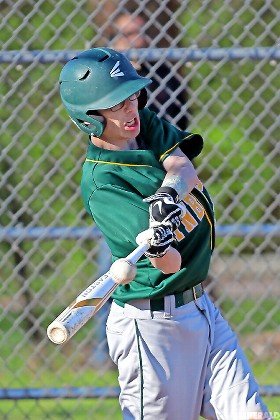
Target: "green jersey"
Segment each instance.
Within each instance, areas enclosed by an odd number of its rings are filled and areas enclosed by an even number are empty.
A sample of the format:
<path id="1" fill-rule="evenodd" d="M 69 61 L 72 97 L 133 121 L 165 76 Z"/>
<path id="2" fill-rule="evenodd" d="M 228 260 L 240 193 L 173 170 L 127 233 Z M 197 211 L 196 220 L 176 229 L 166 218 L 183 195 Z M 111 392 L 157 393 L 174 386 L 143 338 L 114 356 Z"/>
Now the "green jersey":
<path id="1" fill-rule="evenodd" d="M 164 159 L 178 147 L 191 159 L 198 155 L 202 149 L 203 141 L 200 135 L 180 131 L 166 121 L 158 118 L 155 114 L 146 108 L 140 111 L 141 130 L 137 140 L 140 148 L 136 150 L 115 151 L 98 148 L 90 142 L 83 168 L 81 187 L 84 204 L 86 209 L 102 232 L 112 253 L 113 260 L 124 257 L 134 250 L 137 245 L 135 239 L 137 234 L 149 228 L 149 205 L 142 200 L 153 194 L 161 185 L 166 174 L 163 165 Z M 112 297 L 123 304 L 133 299 L 152 298 L 157 298 L 183 291 L 205 280 L 208 272 L 211 255 L 214 245 L 214 219 L 213 208 L 209 195 L 201 183 L 189 194 L 184 199 L 187 210 L 181 224 L 175 233 L 176 240 L 173 246 L 178 249 L 182 257 L 182 265 L 180 271 L 171 275 L 164 274 L 153 266 L 147 257 L 142 257 L 137 264 L 137 275 L 131 283 L 119 286 Z"/>

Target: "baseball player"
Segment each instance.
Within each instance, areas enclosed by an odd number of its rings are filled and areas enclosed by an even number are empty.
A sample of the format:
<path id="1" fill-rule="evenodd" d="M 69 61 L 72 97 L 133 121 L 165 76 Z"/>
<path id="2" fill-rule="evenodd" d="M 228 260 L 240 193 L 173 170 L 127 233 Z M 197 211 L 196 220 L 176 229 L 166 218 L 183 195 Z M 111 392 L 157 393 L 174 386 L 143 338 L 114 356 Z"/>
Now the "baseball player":
<path id="1" fill-rule="evenodd" d="M 197 420 L 200 415 L 207 419 L 239 420 L 246 419 L 271 419 L 269 413 L 260 397 L 257 384 L 234 333 L 208 297 L 201 284 L 206 278 L 215 241 L 215 226 L 213 206 L 208 193 L 198 178 L 191 162 L 202 150 L 203 142 L 201 135 L 180 131 L 146 107 L 146 88 L 152 80 L 140 76 L 124 55 L 109 48 L 94 48 L 80 54 L 65 65 L 60 76 L 60 89 L 62 100 L 71 118 L 80 129 L 89 135 L 89 144 L 83 169 L 81 187 L 85 208 L 102 231 L 111 251 L 114 260 L 130 253 L 143 238 L 149 238 L 151 246 L 146 254 L 137 264 L 137 275 L 132 282 L 120 285 L 115 291 L 107 323 L 107 334 L 110 356 L 119 369 L 120 403 L 124 419 Z"/>

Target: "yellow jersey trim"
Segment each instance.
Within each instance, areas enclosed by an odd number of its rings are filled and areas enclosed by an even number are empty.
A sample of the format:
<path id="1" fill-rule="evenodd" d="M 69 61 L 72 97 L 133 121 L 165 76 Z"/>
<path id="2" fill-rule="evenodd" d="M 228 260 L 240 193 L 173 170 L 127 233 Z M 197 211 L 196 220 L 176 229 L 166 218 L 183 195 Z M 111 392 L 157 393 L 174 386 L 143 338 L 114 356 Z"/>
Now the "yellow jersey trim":
<path id="1" fill-rule="evenodd" d="M 160 156 L 159 161 L 163 160 L 165 156 L 166 155 L 176 148 L 178 147 L 178 146 L 181 142 L 181 141 L 179 142 L 178 142 L 172 147 L 166 151 Z M 193 134 L 189 134 L 189 135 L 183 138 L 182 141 L 187 139 L 188 138 L 192 136 L 193 136 Z"/>
<path id="2" fill-rule="evenodd" d="M 109 164 L 121 166 L 128 166 L 145 167 L 152 167 L 152 165 L 138 164 L 130 164 L 114 162 L 111 162 L 99 160 L 95 160 L 86 158 L 85 161 L 87 162 L 100 163 L 105 164 Z"/>

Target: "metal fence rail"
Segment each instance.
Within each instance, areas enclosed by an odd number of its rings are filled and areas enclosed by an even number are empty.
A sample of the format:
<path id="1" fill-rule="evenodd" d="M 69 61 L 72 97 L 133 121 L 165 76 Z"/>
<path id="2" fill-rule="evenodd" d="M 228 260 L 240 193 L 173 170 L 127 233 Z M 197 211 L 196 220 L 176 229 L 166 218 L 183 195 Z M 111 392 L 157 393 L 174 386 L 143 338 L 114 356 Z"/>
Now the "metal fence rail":
<path id="1" fill-rule="evenodd" d="M 17 239 L 22 240 L 32 240 L 37 239 L 44 240 L 67 239 L 102 239 L 102 234 L 96 226 L 92 227 L 53 227 L 7 227 L 9 228 L 0 227 L 0 241 L 6 241 L 11 242 Z M 248 235 L 252 237 L 264 237 L 268 236 L 275 237 L 280 237 L 280 224 L 273 225 L 271 224 L 263 224 L 265 225 L 257 224 L 253 225 L 239 224 L 228 225 L 216 226 L 216 235 L 219 237 L 231 236 L 229 237 L 245 237 Z"/>
<path id="2" fill-rule="evenodd" d="M 280 349 L 279 217 L 279 44 L 279 8 L 276 1 L 245 2 L 178 0 L 82 0 L 78 2 L 73 0 L 5 0 L 1 5 L 2 20 L 0 26 L 2 45 L 0 56 L 2 98 L 0 135 L 1 141 L 0 168 L 0 274 L 1 278 L 0 309 L 0 345 L 1 369 L 0 382 L 0 418 L 51 418 L 52 412 L 38 400 L 55 398 L 57 408 L 62 407 L 61 416 L 75 418 L 86 398 L 94 398 L 98 403 L 85 412 L 84 418 L 116 418 L 119 413 L 117 405 L 111 407 L 109 399 L 118 396 L 117 373 L 109 361 L 104 332 L 107 309 L 89 323 L 65 347 L 56 347 L 46 339 L 46 326 L 80 291 L 107 269 L 110 254 L 99 232 L 83 209 L 79 189 L 81 169 L 88 141 L 75 127 L 65 113 L 58 94 L 58 77 L 63 63 L 80 51 L 93 46 L 104 45 L 117 48 L 121 39 L 123 49 L 139 70 L 156 81 L 149 91 L 148 106 L 154 107 L 163 116 L 177 125 L 202 134 L 205 142 L 203 152 L 195 163 L 199 175 L 209 190 L 215 203 L 217 223 L 217 243 L 207 285 L 209 292 L 237 332 L 264 394 L 275 411 L 279 406 Z M 141 17 L 143 23 L 137 33 L 123 36 L 118 18 L 123 13 L 131 15 L 130 23 Z M 31 412 L 25 411 L 22 399 L 34 399 Z M 74 408 L 63 405 L 63 400 L 75 400 Z M 172 104 L 177 104 L 179 111 L 171 115 Z M 160 99 L 163 91 L 165 95 L 164 103 Z"/>
<path id="3" fill-rule="evenodd" d="M 0 400 L 30 400 L 53 399 L 66 399 L 85 398 L 89 399 L 96 398 L 118 398 L 120 390 L 119 387 L 108 387 L 104 388 L 92 387 L 69 387 L 67 388 L 28 388 L 6 389 L 0 389 Z M 276 396 L 280 394 L 280 386 L 264 386 L 260 388 L 261 395 L 266 396 Z"/>
<path id="4" fill-rule="evenodd" d="M 203 60 L 212 61 L 217 61 L 226 60 L 228 61 L 246 59 L 247 60 L 273 60 L 280 61 L 280 47 L 258 47 L 236 48 L 210 48 L 173 48 L 168 50 L 161 48 L 142 48 L 125 50 L 127 57 L 131 60 L 146 60 L 151 63 L 158 62 L 163 56 L 171 62 L 176 62 L 180 61 L 185 62 L 195 62 Z M 43 64 L 48 64 L 56 62 L 64 63 L 70 60 L 81 51 L 72 51 L 62 50 L 64 51 L 41 50 L 35 51 L 17 50 L 15 51 L 0 51 L 0 63 L 23 64 L 31 64 L 35 62 Z"/>

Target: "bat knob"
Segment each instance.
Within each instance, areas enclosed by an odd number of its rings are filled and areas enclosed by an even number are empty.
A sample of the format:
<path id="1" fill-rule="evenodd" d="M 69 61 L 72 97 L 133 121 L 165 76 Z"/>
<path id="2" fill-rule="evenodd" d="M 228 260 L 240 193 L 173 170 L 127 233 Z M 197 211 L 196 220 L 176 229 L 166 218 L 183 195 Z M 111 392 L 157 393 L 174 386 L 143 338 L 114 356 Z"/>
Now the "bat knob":
<path id="1" fill-rule="evenodd" d="M 66 329 L 60 324 L 59 325 L 55 325 L 55 323 L 53 323 L 49 325 L 47 329 L 47 334 L 49 338 L 53 343 L 58 344 L 62 344 L 66 342 L 68 340 L 69 336 Z"/>

